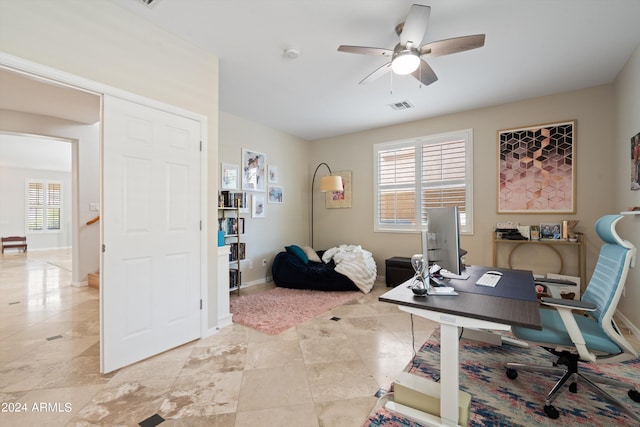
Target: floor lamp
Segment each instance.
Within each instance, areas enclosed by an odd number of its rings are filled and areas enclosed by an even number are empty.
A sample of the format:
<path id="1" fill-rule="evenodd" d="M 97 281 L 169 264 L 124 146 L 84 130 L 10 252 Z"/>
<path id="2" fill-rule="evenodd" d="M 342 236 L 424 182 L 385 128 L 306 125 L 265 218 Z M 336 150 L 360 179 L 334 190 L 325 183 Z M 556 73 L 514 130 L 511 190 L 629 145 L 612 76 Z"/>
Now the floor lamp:
<path id="1" fill-rule="evenodd" d="M 317 166 L 313 175 L 311 190 L 311 246 L 313 249 L 314 241 L 314 195 L 313 193 L 315 180 L 318 170 L 323 164 L 328 170 L 330 175 L 321 177 L 320 182 L 320 191 L 324 193 L 330 191 L 342 191 L 344 190 L 341 176 L 333 175 L 331 170 L 327 163 L 322 162 Z"/>

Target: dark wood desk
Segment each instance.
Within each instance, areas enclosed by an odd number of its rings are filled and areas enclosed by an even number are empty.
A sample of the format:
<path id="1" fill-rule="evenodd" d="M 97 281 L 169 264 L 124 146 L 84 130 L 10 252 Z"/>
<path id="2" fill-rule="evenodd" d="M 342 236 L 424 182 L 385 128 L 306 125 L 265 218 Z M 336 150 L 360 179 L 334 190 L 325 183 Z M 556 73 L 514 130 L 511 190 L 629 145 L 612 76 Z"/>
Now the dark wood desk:
<path id="1" fill-rule="evenodd" d="M 455 296 L 415 296 L 410 289 L 411 279 L 380 296 L 380 301 L 453 315 L 468 317 L 505 324 L 541 330 L 541 323 L 538 308 L 539 309 L 532 272 L 525 270 L 515 270 L 491 267 L 470 266 L 464 271 L 471 276 L 467 279 L 445 279 L 447 285 L 455 288 L 459 295 Z M 488 270 L 503 272 L 503 276 L 495 288 L 482 288 L 475 284 L 481 275 Z M 518 298 L 514 297 L 516 293 L 510 292 L 509 287 L 518 287 L 522 291 L 517 293 Z"/>
<path id="2" fill-rule="evenodd" d="M 455 288 L 459 295 L 453 296 L 440 295 L 419 297 L 414 295 L 410 288 L 412 279 L 378 297 L 380 301 L 398 305 L 401 310 L 438 322 L 441 327 L 441 418 L 426 414 L 419 420 L 429 425 L 458 425 L 458 393 L 459 389 L 458 336 L 458 328 L 463 327 L 480 329 L 507 330 L 513 325 L 541 330 L 541 323 L 533 276 L 531 271 L 503 269 L 493 267 L 468 266 L 466 272 L 471 276 L 467 279 L 448 279 L 447 285 Z M 474 283 L 486 270 L 498 270 L 504 274 L 495 288 L 482 288 Z M 403 412 L 402 408 L 394 403 L 392 410 Z"/>

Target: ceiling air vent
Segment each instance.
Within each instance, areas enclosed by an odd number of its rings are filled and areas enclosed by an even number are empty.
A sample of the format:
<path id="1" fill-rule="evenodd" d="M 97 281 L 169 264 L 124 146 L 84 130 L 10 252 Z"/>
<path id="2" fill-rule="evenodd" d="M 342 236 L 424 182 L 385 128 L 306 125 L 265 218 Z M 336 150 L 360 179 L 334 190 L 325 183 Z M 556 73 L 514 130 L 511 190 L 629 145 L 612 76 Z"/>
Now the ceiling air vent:
<path id="1" fill-rule="evenodd" d="M 153 7 L 162 0 L 139 0 L 137 1 L 151 8 Z"/>
<path id="2" fill-rule="evenodd" d="M 413 108 L 413 105 L 411 104 L 407 101 L 400 101 L 402 102 L 398 102 L 390 104 L 389 105 L 392 109 L 397 111 L 401 110 L 405 110 Z"/>

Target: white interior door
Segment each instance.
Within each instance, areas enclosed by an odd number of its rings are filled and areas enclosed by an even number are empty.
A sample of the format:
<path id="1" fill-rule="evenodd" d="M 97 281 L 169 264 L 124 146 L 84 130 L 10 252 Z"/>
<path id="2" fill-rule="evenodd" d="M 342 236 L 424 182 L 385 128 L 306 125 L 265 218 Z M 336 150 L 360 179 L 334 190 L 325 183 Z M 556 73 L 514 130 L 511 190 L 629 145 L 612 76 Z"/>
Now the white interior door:
<path id="1" fill-rule="evenodd" d="M 103 137 L 101 237 L 103 245 L 101 272 L 101 370 L 104 374 L 200 337 L 200 241 L 201 237 L 200 198 L 200 122 L 146 106 L 105 95 L 103 110 Z"/>

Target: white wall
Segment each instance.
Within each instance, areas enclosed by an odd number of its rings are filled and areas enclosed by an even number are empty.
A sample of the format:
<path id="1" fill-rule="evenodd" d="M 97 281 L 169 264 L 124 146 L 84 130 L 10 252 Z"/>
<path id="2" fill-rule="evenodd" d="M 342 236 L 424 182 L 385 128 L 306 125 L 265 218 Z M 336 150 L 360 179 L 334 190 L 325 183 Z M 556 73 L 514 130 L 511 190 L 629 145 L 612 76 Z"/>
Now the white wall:
<path id="1" fill-rule="evenodd" d="M 328 162 L 333 170 L 353 170 L 353 209 L 320 209 L 316 216 L 316 247 L 327 247 L 342 243 L 361 244 L 374 253 L 380 276 L 384 274 L 384 259 L 394 256 L 409 256 L 420 251 L 420 241 L 417 234 L 373 233 L 373 171 L 372 144 L 468 128 L 474 129 L 474 234 L 461 236 L 461 244 L 469 253 L 466 259 L 469 264 L 492 265 L 492 229 L 498 221 L 513 220 L 525 225 L 554 222 L 564 219 L 576 219 L 580 221 L 576 231 L 584 232 L 587 238 L 587 280 L 591 275 L 601 243 L 593 231 L 593 223 L 604 214 L 617 213 L 631 205 L 640 205 L 638 194 L 629 191 L 629 138 L 639 131 L 640 108 L 638 98 L 640 79 L 639 55 L 637 51 L 619 78 L 615 92 L 612 84 L 455 114 L 316 141 L 312 143 L 310 168 L 322 160 Z M 575 215 L 497 215 L 497 130 L 569 120 L 577 120 L 576 149 L 577 189 L 577 209 Z M 631 277 L 622 310 L 636 325 L 640 325 L 638 277 L 637 267 Z M 547 258 L 532 247 L 525 263 L 513 268 L 529 268 L 538 273 L 545 273 Z M 640 217 L 626 218 L 619 231 L 638 246 Z M 577 273 L 576 261 L 566 251 L 565 264 L 568 274 Z M 322 199 L 317 195 L 316 206 L 322 206 Z M 619 127 L 625 128 L 616 130 L 616 109 Z"/>
<path id="2" fill-rule="evenodd" d="M 615 148 L 611 154 L 616 160 L 616 164 L 621 166 L 613 169 L 613 191 L 615 195 L 614 211 L 624 211 L 633 206 L 640 206 L 640 191 L 630 191 L 631 158 L 630 139 L 640 131 L 640 44 L 635 50 L 615 82 L 616 111 Z M 640 312 L 638 308 L 640 304 L 640 258 L 636 258 L 636 268 L 631 269 L 627 281 L 626 291 L 621 301 L 620 310 L 638 329 L 636 333 L 640 333 Z M 617 230 L 621 236 L 635 245 L 640 251 L 640 215 L 626 217 L 618 223 Z"/>
<path id="3" fill-rule="evenodd" d="M 71 177 L 71 172 L 65 172 L 0 166 L 0 200 L 2 200 L 2 206 L 0 210 L 0 236 L 27 236 L 28 250 L 71 247 L 71 220 L 72 198 L 71 190 L 72 186 Z M 63 220 L 60 231 L 50 231 L 33 233 L 27 230 L 26 217 L 26 209 L 25 184 L 26 180 L 39 180 L 60 182 L 62 186 L 62 204 Z"/>
<path id="4" fill-rule="evenodd" d="M 409 256 L 420 251 L 420 241 L 417 234 L 390 233 L 373 233 L 373 170 L 372 145 L 377 143 L 470 128 L 474 131 L 474 235 L 462 235 L 460 244 L 469 252 L 466 262 L 491 266 L 493 229 L 498 221 L 515 220 L 526 226 L 543 222 L 558 222 L 563 219 L 576 219 L 580 221 L 576 230 L 586 232 L 588 245 L 588 266 L 593 267 L 597 249 L 592 225 L 597 218 L 611 211 L 614 201 L 611 175 L 607 173 L 614 168 L 614 159 L 610 154 L 613 144 L 613 87 L 609 85 L 449 115 L 317 141 L 312 144 L 312 164 L 326 160 L 334 170 L 353 170 L 353 209 L 320 209 L 321 213 L 316 212 L 316 229 L 321 231 L 317 246 L 325 247 L 341 243 L 360 243 L 374 253 L 380 274 L 384 275 L 384 259 L 394 256 Z M 562 121 L 576 119 L 577 214 L 573 215 L 497 215 L 497 130 Z M 573 259 L 567 259 L 567 272 L 578 272 Z M 541 262 L 539 266 L 532 267 L 534 271 L 544 273 L 545 264 Z M 537 254 L 529 259 L 539 258 Z M 517 268 L 526 266 L 513 265 Z"/>
<path id="5" fill-rule="evenodd" d="M 271 277 L 271 264 L 276 253 L 283 250 L 285 245 L 296 244 L 306 244 L 308 237 L 308 206 L 310 202 L 308 197 L 311 179 L 308 173 L 309 143 L 304 140 L 220 111 L 220 137 L 219 154 L 220 162 L 235 164 L 241 167 L 241 154 L 242 148 L 264 153 L 266 157 L 267 165 L 277 165 L 279 173 L 278 185 L 283 187 L 283 204 L 267 204 L 265 218 L 251 218 L 251 214 L 244 215 L 246 232 L 242 239 L 246 243 L 247 261 L 242 263 L 244 284 L 260 283 Z M 265 258 L 269 266 L 263 267 L 262 262 Z M 253 261 L 253 268 L 249 268 L 249 260 Z M 249 192 L 249 194 L 267 194 Z"/>
<path id="6" fill-rule="evenodd" d="M 213 55 L 148 23 L 106 0 L 79 1 L 74 0 L 1 1 L 2 21 L 0 28 L 0 51 L 85 78 L 200 114 L 207 117 L 208 131 L 206 137 L 209 171 L 207 186 L 211 189 L 217 189 L 218 139 L 218 59 Z M 214 298 L 217 292 L 215 244 L 214 251 L 208 258 L 208 294 L 212 300 L 208 302 L 208 327 L 214 328 L 218 319 Z M 211 242 L 216 242 L 216 197 L 206 199 L 208 211 L 209 234 L 206 238 Z"/>

